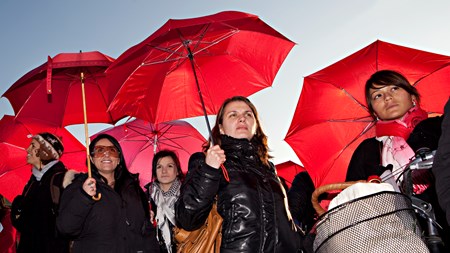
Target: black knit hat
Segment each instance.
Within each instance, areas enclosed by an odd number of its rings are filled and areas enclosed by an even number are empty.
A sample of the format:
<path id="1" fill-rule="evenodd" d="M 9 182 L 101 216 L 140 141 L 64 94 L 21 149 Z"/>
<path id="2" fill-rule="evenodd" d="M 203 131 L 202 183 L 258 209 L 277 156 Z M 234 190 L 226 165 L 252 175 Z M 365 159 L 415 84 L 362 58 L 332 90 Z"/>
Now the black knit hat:
<path id="1" fill-rule="evenodd" d="M 45 161 L 50 160 L 55 160 L 59 159 L 62 155 L 64 150 L 64 147 L 60 139 L 56 136 L 50 133 L 46 132 L 42 133 L 40 133 L 32 137 L 34 139 L 39 142 L 40 146 L 40 152 L 39 156 L 41 160 Z"/>

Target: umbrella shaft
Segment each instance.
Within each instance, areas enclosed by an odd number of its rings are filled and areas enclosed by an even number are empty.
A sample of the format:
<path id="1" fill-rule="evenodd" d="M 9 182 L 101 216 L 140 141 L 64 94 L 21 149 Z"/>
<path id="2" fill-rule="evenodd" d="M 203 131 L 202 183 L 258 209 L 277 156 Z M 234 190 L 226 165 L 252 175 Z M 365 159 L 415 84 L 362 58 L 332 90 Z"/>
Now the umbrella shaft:
<path id="1" fill-rule="evenodd" d="M 203 111 L 206 122 L 207 128 L 209 133 L 211 144 L 212 145 L 214 145 L 213 136 L 212 138 L 212 133 L 209 120 L 208 118 L 206 109 L 201 91 L 198 80 L 195 68 L 194 59 L 194 57 L 190 48 L 186 43 L 185 45 L 188 52 L 188 57 L 191 63 L 191 66 L 193 70 L 193 72 L 197 87 L 200 101 L 202 106 Z"/>

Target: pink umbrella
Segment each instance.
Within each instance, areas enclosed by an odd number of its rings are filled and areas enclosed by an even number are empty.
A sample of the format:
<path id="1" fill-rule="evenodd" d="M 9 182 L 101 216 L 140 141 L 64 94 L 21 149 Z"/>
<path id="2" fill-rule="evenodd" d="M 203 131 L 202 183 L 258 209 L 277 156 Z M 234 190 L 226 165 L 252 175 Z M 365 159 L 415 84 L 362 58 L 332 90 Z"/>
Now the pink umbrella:
<path id="1" fill-rule="evenodd" d="M 26 149 L 29 145 L 31 141 L 30 137 L 41 132 L 50 132 L 60 137 L 65 147 L 61 160 L 69 169 L 73 169 L 79 171 L 86 171 L 86 164 L 85 147 L 68 131 L 64 128 L 50 125 L 35 119 L 20 120 L 6 114 L 0 121 L 0 152 L 1 156 L 0 163 L 0 193 L 4 195 L 7 199 L 12 200 L 16 195 L 20 194 L 24 186 L 31 175 L 31 166 L 27 164 L 26 159 L 27 154 Z"/>
<path id="2" fill-rule="evenodd" d="M 178 120 L 164 123 L 154 124 L 148 122 L 140 119 L 136 119 L 125 123 L 102 131 L 92 136 L 91 140 L 100 134 L 108 134 L 116 138 L 119 142 L 123 150 L 128 169 L 133 173 L 139 173 L 142 186 L 151 181 L 152 160 L 155 153 L 164 149 L 168 149 L 176 152 L 180 160 L 182 169 L 186 174 L 188 161 L 191 154 L 202 150 L 202 146 L 206 140 L 198 131 L 187 122 Z"/>

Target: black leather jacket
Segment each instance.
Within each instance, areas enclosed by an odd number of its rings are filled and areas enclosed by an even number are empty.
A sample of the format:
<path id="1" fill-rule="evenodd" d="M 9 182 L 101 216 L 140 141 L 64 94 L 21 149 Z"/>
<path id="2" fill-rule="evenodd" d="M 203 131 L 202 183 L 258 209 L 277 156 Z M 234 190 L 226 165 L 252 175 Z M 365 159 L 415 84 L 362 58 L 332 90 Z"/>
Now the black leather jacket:
<path id="1" fill-rule="evenodd" d="M 218 195 L 218 211 L 224 219 L 222 230 L 222 239 L 221 252 L 296 252 L 300 247 L 301 236 L 292 230 L 292 222 L 288 220 L 284 202 L 284 197 L 279 180 L 275 173 L 274 166 L 264 166 L 258 158 L 255 145 L 246 139 L 236 139 L 223 135 L 221 148 L 225 151 L 226 157 L 225 166 L 229 174 L 230 182 L 226 182 L 220 169 L 212 168 L 205 163 L 205 155 L 201 153 L 193 154 L 189 162 L 189 172 L 181 190 L 181 195 L 176 204 L 176 218 L 180 225 L 187 230 L 193 230 L 201 226 L 207 218 L 215 196 Z"/>

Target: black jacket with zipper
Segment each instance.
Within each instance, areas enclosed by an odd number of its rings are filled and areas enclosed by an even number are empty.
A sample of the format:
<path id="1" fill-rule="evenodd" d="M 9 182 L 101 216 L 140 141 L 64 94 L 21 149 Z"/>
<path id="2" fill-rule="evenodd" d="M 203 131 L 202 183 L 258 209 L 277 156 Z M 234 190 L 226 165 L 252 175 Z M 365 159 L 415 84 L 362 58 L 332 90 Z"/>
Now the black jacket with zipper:
<path id="1" fill-rule="evenodd" d="M 208 215 L 215 197 L 217 195 L 219 213 L 223 218 L 221 252 L 296 252 L 300 249 L 301 235 L 292 229 L 293 222 L 288 220 L 284 202 L 285 196 L 281 190 L 281 186 L 273 165 L 264 166 L 258 157 L 255 145 L 246 139 L 236 139 L 223 135 L 221 148 L 225 151 L 226 159 L 224 165 L 227 169 L 230 181 L 226 182 L 221 170 L 210 167 L 205 162 L 205 155 L 201 153 L 193 154 L 189 162 L 189 171 L 186 179 L 181 189 L 181 194 L 175 206 L 177 222 L 186 230 L 193 230 L 199 228 L 205 221 Z"/>

